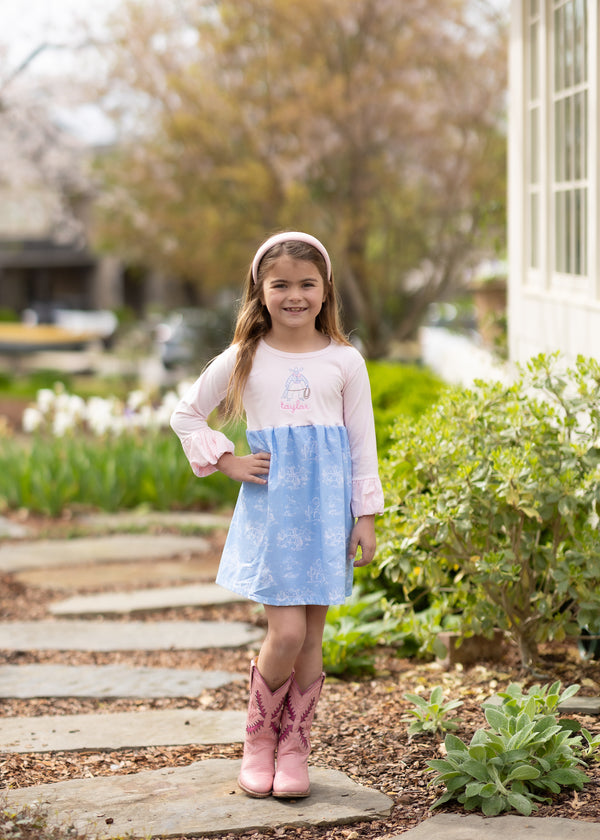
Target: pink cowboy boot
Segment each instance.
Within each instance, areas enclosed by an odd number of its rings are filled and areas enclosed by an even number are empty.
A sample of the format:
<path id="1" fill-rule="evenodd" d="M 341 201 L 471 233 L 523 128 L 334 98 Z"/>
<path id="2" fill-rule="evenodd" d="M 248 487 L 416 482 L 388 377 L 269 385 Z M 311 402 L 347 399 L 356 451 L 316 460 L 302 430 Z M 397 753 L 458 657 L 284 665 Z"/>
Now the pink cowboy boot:
<path id="1" fill-rule="evenodd" d="M 261 675 L 254 661 L 252 660 L 250 674 L 250 690 L 242 765 L 238 780 L 238 784 L 243 791 L 253 797 L 264 798 L 271 794 L 274 775 L 274 757 L 278 739 L 282 712 L 292 676 L 278 689 L 272 692 Z"/>
<path id="2" fill-rule="evenodd" d="M 307 797 L 310 793 L 310 785 L 308 771 L 308 759 L 310 752 L 310 731 L 325 676 L 323 672 L 305 691 L 301 692 L 295 680 L 291 680 L 281 720 L 277 757 L 277 766 L 272 790 L 274 797 Z"/>

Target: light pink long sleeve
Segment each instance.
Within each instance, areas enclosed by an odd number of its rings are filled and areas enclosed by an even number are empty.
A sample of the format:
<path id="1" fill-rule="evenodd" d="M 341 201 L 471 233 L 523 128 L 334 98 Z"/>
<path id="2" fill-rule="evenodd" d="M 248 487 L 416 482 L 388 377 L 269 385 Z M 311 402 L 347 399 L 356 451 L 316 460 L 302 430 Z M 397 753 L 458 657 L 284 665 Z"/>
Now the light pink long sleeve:
<path id="1" fill-rule="evenodd" d="M 355 517 L 383 512 L 384 500 L 379 476 L 375 433 L 369 381 L 363 357 L 354 348 L 332 342 L 327 348 L 311 353 L 294 354 L 275 350 L 263 341 L 258 346 L 251 373 L 244 394 L 244 403 L 248 429 L 253 430 L 283 426 L 302 426 L 307 425 L 346 426 L 352 461 L 352 512 Z M 222 433 L 209 427 L 208 416 L 225 397 L 237 350 L 233 345 L 214 360 L 184 396 L 172 415 L 171 424 L 181 441 L 184 450 L 196 475 L 208 475 L 216 469 L 215 464 L 222 453 L 234 451 L 234 444 Z"/>

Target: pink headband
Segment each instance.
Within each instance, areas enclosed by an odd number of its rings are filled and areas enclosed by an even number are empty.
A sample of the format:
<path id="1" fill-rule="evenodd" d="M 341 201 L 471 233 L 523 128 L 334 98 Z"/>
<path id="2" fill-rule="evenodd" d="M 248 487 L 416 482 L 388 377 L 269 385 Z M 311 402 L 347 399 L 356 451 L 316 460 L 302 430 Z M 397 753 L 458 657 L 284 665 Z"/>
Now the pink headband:
<path id="1" fill-rule="evenodd" d="M 298 241 L 306 243 L 312 246 L 319 251 L 325 260 L 328 280 L 331 281 L 331 262 L 327 251 L 323 245 L 318 239 L 311 235 L 306 233 L 295 231 L 274 234 L 260 246 L 253 260 L 252 267 L 252 278 L 256 285 L 259 266 L 262 259 L 269 249 L 278 244 L 289 241 Z"/>

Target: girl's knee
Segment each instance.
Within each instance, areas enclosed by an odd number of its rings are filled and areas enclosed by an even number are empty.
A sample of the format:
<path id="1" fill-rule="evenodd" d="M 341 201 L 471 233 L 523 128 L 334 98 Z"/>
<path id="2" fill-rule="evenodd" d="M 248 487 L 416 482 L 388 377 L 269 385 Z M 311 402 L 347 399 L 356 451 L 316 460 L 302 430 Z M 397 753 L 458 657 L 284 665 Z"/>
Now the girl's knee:
<path id="1" fill-rule="evenodd" d="M 269 641 L 275 646 L 282 656 L 289 657 L 296 656 L 303 646 L 305 642 L 305 631 L 303 627 L 284 626 L 271 629 L 269 629 Z"/>

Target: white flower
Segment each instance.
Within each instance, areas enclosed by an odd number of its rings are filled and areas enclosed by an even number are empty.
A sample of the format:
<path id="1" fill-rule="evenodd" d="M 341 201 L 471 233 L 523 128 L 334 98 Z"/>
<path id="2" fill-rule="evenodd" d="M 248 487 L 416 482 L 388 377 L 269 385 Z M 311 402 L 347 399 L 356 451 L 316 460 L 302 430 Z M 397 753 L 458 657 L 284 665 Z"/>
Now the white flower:
<path id="1" fill-rule="evenodd" d="M 43 414 L 38 408 L 32 407 L 28 407 L 23 411 L 22 424 L 23 430 L 27 433 L 31 433 L 37 430 L 42 425 L 43 419 Z"/>
<path id="2" fill-rule="evenodd" d="M 75 422 L 73 417 L 68 411 L 56 411 L 53 422 L 53 434 L 57 437 L 61 437 L 75 426 Z"/>
<path id="3" fill-rule="evenodd" d="M 55 401 L 56 395 L 54 391 L 50 389 L 40 389 L 37 393 L 37 406 L 42 413 L 43 414 L 47 414 L 53 406 Z"/>
<path id="4" fill-rule="evenodd" d="M 93 397 L 88 400 L 86 411 L 86 419 L 91 431 L 100 436 L 104 434 L 111 428 L 112 418 L 112 406 L 110 401 L 97 397 Z"/>
<path id="5" fill-rule="evenodd" d="M 127 408 L 132 411 L 136 411 L 143 405 L 147 402 L 147 395 L 144 391 L 140 390 L 134 390 L 128 395 L 127 404 Z"/>

